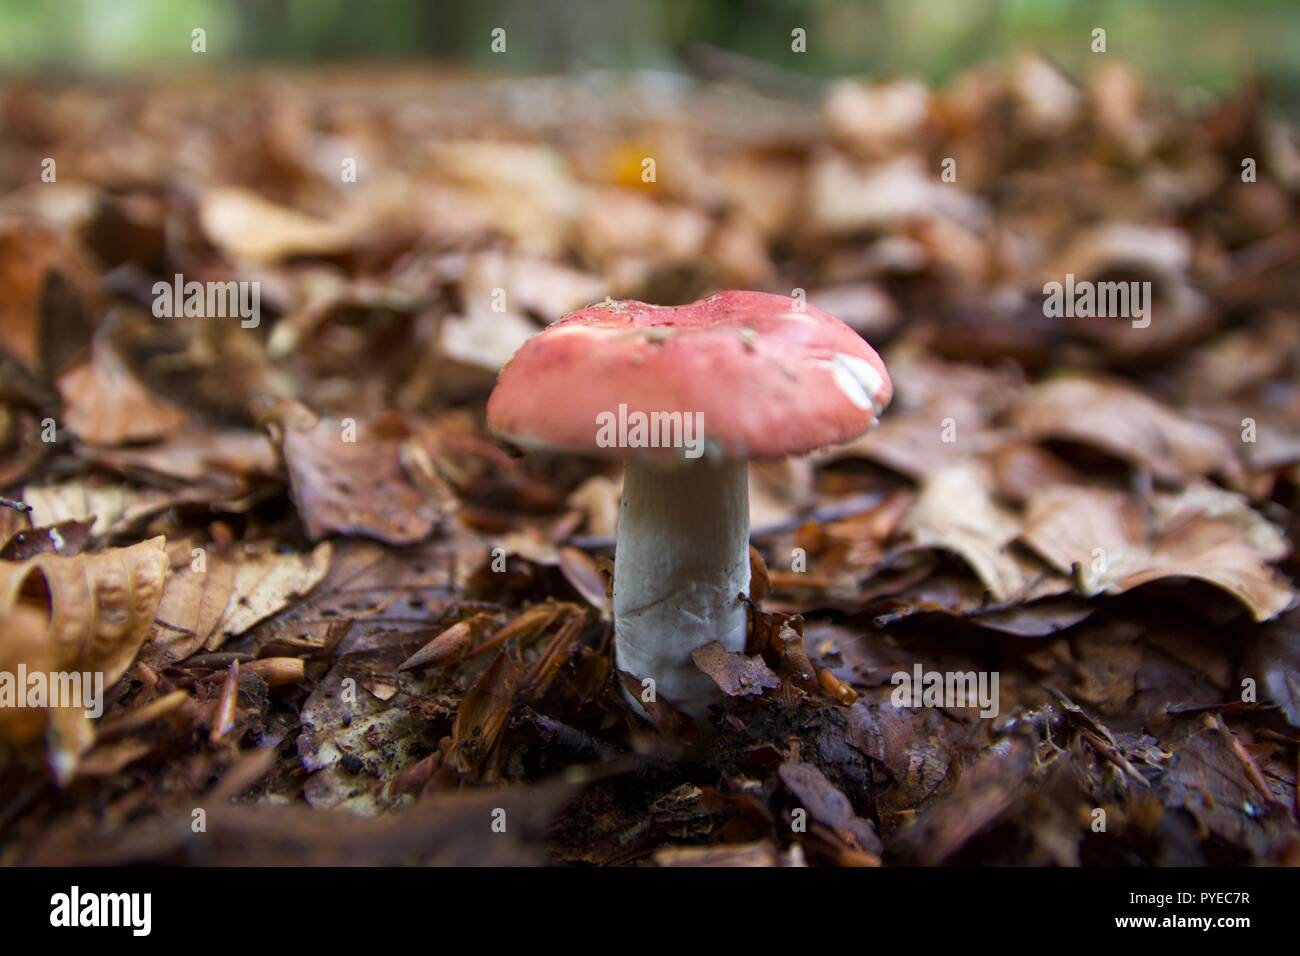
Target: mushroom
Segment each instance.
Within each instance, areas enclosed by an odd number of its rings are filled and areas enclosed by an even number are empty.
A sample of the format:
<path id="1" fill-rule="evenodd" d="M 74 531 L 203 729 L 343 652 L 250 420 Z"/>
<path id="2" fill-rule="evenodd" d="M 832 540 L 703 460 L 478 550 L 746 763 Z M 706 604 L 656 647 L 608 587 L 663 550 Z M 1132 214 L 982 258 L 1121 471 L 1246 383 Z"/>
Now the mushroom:
<path id="1" fill-rule="evenodd" d="M 892 396 L 892 385 L 880 357 L 857 333 L 827 312 L 786 296 L 732 290 L 677 308 L 610 300 L 569 314 L 526 342 L 502 370 L 486 410 L 491 431 L 523 448 L 615 455 L 624 459 L 624 478 L 617 530 L 613 596 L 616 668 L 642 681 L 678 709 L 699 718 L 720 695 L 717 686 L 692 663 L 692 651 L 716 641 L 729 651 L 745 650 L 749 564 L 748 461 L 800 454 L 852 439 L 872 427 Z"/>

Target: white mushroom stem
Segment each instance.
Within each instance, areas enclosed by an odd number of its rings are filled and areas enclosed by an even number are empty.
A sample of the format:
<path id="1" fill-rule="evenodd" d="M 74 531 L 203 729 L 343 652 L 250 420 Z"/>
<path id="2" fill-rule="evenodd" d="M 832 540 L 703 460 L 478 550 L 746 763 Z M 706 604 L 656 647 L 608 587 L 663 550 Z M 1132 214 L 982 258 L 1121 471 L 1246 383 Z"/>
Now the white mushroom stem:
<path id="1" fill-rule="evenodd" d="M 739 596 L 748 593 L 750 578 L 749 549 L 748 467 L 745 461 L 710 462 L 700 459 L 678 467 L 663 467 L 631 460 L 626 461 L 617 532 L 613 599 L 616 667 L 642 680 L 653 680 L 655 694 L 691 716 L 702 717 L 721 694 L 712 680 L 694 666 L 691 651 L 717 640 L 729 651 L 745 650 L 748 609 Z M 639 699 L 648 689 L 643 685 L 636 695 Z"/>

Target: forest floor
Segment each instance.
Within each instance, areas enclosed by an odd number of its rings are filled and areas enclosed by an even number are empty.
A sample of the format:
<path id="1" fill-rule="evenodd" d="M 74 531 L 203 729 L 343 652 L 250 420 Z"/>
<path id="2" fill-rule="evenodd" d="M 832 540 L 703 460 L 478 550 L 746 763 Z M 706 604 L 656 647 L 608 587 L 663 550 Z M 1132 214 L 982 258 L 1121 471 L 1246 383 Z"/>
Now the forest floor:
<path id="1" fill-rule="evenodd" d="M 789 102 L 656 76 L 484 81 L 405 70 L 326 70 L 91 86 L 10 82 L 0 90 L 0 441 L 0 551 L 0 671 L 103 673 L 104 713 L 94 720 L 77 707 L 0 707 L 0 863 L 1036 864 L 1091 865 L 1300 863 L 1300 614 L 1295 610 L 1300 499 L 1300 146 L 1253 86 L 1220 103 L 1190 106 L 1113 63 L 1077 80 L 1027 57 L 965 74 L 948 85 L 835 83 L 821 101 Z M 678 304 L 729 287 L 800 296 L 847 321 L 884 355 L 897 395 L 874 432 L 805 459 L 754 466 L 751 492 L 756 578 L 749 653 L 701 657 L 724 702 L 700 725 L 661 705 L 646 724 L 624 704 L 612 666 L 608 587 L 619 486 L 618 462 L 519 452 L 487 434 L 482 410 L 498 369 L 524 339 L 571 309 L 610 297 Z M 900 673 L 996 677 L 988 707 L 896 700 Z M 1134 293 L 1122 316 L 1078 297 L 1108 282 Z"/>

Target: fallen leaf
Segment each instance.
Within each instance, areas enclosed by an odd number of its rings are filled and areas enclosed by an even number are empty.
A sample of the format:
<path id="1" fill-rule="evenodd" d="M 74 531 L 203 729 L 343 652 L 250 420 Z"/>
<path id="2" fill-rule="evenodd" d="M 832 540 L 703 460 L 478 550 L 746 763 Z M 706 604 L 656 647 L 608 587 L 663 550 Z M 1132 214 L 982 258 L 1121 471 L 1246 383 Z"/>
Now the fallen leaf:
<path id="1" fill-rule="evenodd" d="M 322 542 L 308 555 L 267 551 L 259 553 L 246 548 L 236 561 L 231 598 L 208 643 L 209 651 L 221 645 L 225 636 L 242 634 L 259 622 L 282 610 L 291 600 L 308 594 L 324 577 L 330 566 L 332 551 L 331 542 Z"/>
<path id="2" fill-rule="evenodd" d="M 93 519 L 91 530 L 92 537 L 99 538 L 169 507 L 177 497 L 162 491 L 136 489 L 125 485 L 83 480 L 73 480 L 57 484 L 26 486 L 23 491 L 23 499 L 31 508 L 31 519 L 37 527 L 57 526 L 70 521 L 82 522 Z"/>
<path id="3" fill-rule="evenodd" d="M 81 439 L 92 444 L 114 445 L 160 438 L 179 429 L 187 419 L 182 410 L 152 394 L 132 373 L 113 347 L 105 341 L 97 340 L 92 347 L 91 357 L 62 375 L 57 382 L 64 401 L 66 426 Z"/>
<path id="4" fill-rule="evenodd" d="M 692 660 L 699 669 L 710 677 L 725 694 L 733 697 L 756 696 L 780 686 L 781 681 L 770 669 L 760 656 L 751 657 L 742 653 L 728 652 L 720 642 L 715 641 L 696 649 L 691 653 Z"/>
<path id="5" fill-rule="evenodd" d="M 1248 639 L 1244 675 L 1255 678 L 1261 688 L 1261 698 L 1278 706 L 1292 727 L 1300 730 L 1300 633 L 1284 619 L 1259 635 L 1253 635 Z"/>
<path id="6" fill-rule="evenodd" d="M 1023 540 L 1058 570 L 1075 576 L 1080 594 L 1121 593 L 1144 584 L 1167 578 L 1190 578 L 1206 581 L 1238 598 L 1259 622 L 1276 616 L 1290 605 L 1296 596 L 1288 584 L 1265 563 L 1280 557 L 1278 532 L 1252 512 L 1241 497 L 1204 487 L 1181 496 L 1157 496 L 1153 515 L 1147 515 L 1133 498 L 1121 492 L 1085 487 L 1057 486 L 1041 489 L 1029 500 Z M 1217 511 L 1203 502 L 1189 507 L 1190 502 L 1207 497 L 1219 507 Z"/>
<path id="7" fill-rule="evenodd" d="M 112 687 L 132 663 L 152 624 L 162 593 L 168 565 L 163 538 L 159 537 L 125 548 L 68 557 L 44 554 L 23 562 L 0 562 L 0 618 L 18 615 L 17 640 L 6 640 L 0 650 L 6 658 L 2 670 L 13 673 L 21 663 L 34 672 L 95 672 L 102 675 L 104 689 Z M 50 764 L 60 782 L 71 780 L 79 758 L 93 742 L 94 732 L 81 707 L 60 707 L 52 710 Z M 32 612 L 48 616 L 44 642 L 32 648 Z"/>
<path id="8" fill-rule="evenodd" d="M 508 648 L 502 650 L 465 695 L 458 710 L 453 728 L 450 762 L 459 772 L 471 777 L 478 777 L 486 772 L 489 779 L 494 775 L 489 766 L 496 745 L 508 719 L 516 685 L 519 679 L 519 671 Z"/>
<path id="9" fill-rule="evenodd" d="M 43 367 L 41 315 L 42 298 L 46 291 L 46 278 L 55 268 L 79 277 L 91 274 L 84 255 L 76 245 L 56 230 L 29 220 L 6 217 L 0 221 L 0 345 L 9 351 L 31 372 Z"/>
<path id="10" fill-rule="evenodd" d="M 1012 411 L 1013 421 L 1025 437 L 1035 440 L 1066 440 L 1093 446 L 1167 481 L 1180 483 L 1194 476 L 1208 474 L 1229 468 L 1232 454 L 1219 434 L 1212 428 L 1184 418 L 1134 388 L 1116 382 L 1078 377 L 1052 379 L 1031 389 Z"/>
<path id="11" fill-rule="evenodd" d="M 958 555 L 970 566 L 995 602 L 1026 601 L 1069 591 L 1068 583 L 1030 558 L 1017 553 L 1012 546 L 1021 533 L 1021 524 L 1014 514 L 997 504 L 991 493 L 992 478 L 987 467 L 977 463 L 963 463 L 946 468 L 936 473 L 926 482 L 903 523 L 904 532 L 916 547 L 940 549 Z"/>
<path id="12" fill-rule="evenodd" d="M 808 763 L 792 761 L 781 764 L 778 773 L 781 781 L 796 798 L 812 820 L 828 829 L 838 838 L 853 848 L 879 854 L 883 848 L 871 824 L 857 815 L 845 794 L 834 786 L 816 766 Z"/>
<path id="13" fill-rule="evenodd" d="M 221 187 L 207 191 L 200 200 L 199 217 L 203 230 L 216 245 L 233 258 L 268 263 L 294 256 L 332 256 L 347 251 L 354 238 L 350 229 L 342 225 L 315 218 L 295 209 L 270 202 L 253 192 L 233 187 Z"/>
<path id="14" fill-rule="evenodd" d="M 71 520 L 52 525 L 18 531 L 0 551 L 0 560 L 11 561 L 24 561 L 40 554 L 49 553 L 66 556 L 79 554 L 89 541 L 92 522 Z"/>
<path id="15" fill-rule="evenodd" d="M 445 629 L 398 666 L 399 671 L 456 662 L 469 650 L 475 636 L 475 618 L 470 618 L 456 623 Z"/>
<path id="16" fill-rule="evenodd" d="M 280 469 L 273 447 L 265 435 L 249 430 L 220 430 L 188 429 L 170 434 L 160 443 L 139 447 L 86 449 L 86 460 L 120 472 L 144 472 L 171 479 L 198 484 L 207 479 L 226 480 L 241 489 L 244 481 L 259 476 L 274 476 Z"/>
<path id="17" fill-rule="evenodd" d="M 429 536 L 438 518 L 438 509 L 408 478 L 402 467 L 400 449 L 408 433 L 394 417 L 364 422 L 322 420 L 306 431 L 289 427 L 284 430 L 281 446 L 290 479 L 291 492 L 310 539 L 317 540 L 332 532 L 367 535 L 392 544 L 410 544 Z"/>

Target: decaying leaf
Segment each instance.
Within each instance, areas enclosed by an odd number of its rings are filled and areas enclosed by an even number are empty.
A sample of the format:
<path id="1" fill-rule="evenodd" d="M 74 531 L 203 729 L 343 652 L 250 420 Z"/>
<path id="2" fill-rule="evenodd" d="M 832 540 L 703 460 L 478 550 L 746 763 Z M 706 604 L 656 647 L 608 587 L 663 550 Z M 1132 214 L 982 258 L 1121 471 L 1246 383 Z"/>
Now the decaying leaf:
<path id="1" fill-rule="evenodd" d="M 462 700 L 453 729 L 451 763 L 462 773 L 476 776 L 488 769 L 496 745 L 508 719 L 516 685 L 519 679 L 519 671 L 512 659 L 509 649 L 503 649 Z"/>
<path id="2" fill-rule="evenodd" d="M 129 547 L 71 557 L 41 555 L 24 562 L 0 562 L 0 618 L 7 622 L 0 632 L 6 636 L 0 646 L 5 672 L 15 673 L 20 665 L 33 673 L 93 673 L 98 691 L 114 685 L 134 659 L 152 624 L 162 593 L 168 565 L 163 538 L 155 538 Z M 82 707 L 54 707 L 50 719 L 50 765 L 59 779 L 66 782 L 75 772 L 77 761 L 93 741 L 93 731 Z M 34 628 L 35 614 L 45 617 L 44 629 Z"/>
<path id="3" fill-rule="evenodd" d="M 31 508 L 32 521 L 38 526 L 54 526 L 69 521 L 93 521 L 91 532 L 94 537 L 103 537 L 117 528 L 131 524 L 167 507 L 175 500 L 173 495 L 161 491 L 136 489 L 125 485 L 94 481 L 73 480 L 56 484 L 26 486 L 23 491 L 23 499 Z"/>
<path id="4" fill-rule="evenodd" d="M 411 482 L 401 466 L 400 448 L 408 433 L 399 420 L 391 417 L 364 423 L 323 419 L 309 430 L 285 429 L 281 445 L 289 475 L 292 493 L 309 536 L 315 541 L 332 532 L 365 534 L 393 544 L 409 544 L 427 537 L 438 518 L 438 508 Z"/>
<path id="5" fill-rule="evenodd" d="M 89 359 L 66 372 L 57 382 L 65 404 L 67 426 L 82 439 L 93 444 L 112 445 L 158 438 L 178 430 L 185 422 L 186 416 L 182 410 L 150 393 L 132 373 L 108 341 L 96 340 Z"/>
<path id="6" fill-rule="evenodd" d="M 227 635 L 241 635 L 260 621 L 282 610 L 291 599 L 305 596 L 323 579 L 330 566 L 332 551 L 331 542 L 322 542 L 308 555 L 289 554 L 278 552 L 244 553 L 236 560 L 230 600 L 207 642 L 208 649 L 216 649 Z"/>
<path id="7" fill-rule="evenodd" d="M 1068 584 L 1055 574 L 1015 551 L 1012 545 L 1022 532 L 1019 520 L 995 501 L 991 493 L 991 478 L 986 468 L 977 464 L 963 464 L 940 470 L 926 483 L 904 522 L 906 532 L 917 547 L 941 549 L 959 555 L 974 571 L 994 601 L 1028 600 L 1068 591 Z"/>
<path id="8" fill-rule="evenodd" d="M 698 668 L 710 677 L 724 693 L 730 696 L 742 696 L 759 695 L 780 685 L 780 680 L 759 656 L 750 657 L 743 654 L 726 651 L 720 642 L 715 641 L 692 652 L 692 659 Z"/>
<path id="9" fill-rule="evenodd" d="M 881 850 L 881 844 L 870 823 L 857 816 L 848 798 L 828 780 L 815 765 L 793 761 L 782 764 L 779 770 L 780 780 L 791 792 L 812 820 L 829 830 L 832 835 L 855 850 L 864 851 L 877 857 Z"/>
<path id="10" fill-rule="evenodd" d="M 294 599 L 307 595 L 325 576 L 331 564 L 332 546 L 329 541 L 320 543 L 310 554 L 284 553 L 265 546 L 189 548 L 177 556 L 159 606 L 156 625 L 146 653 L 156 664 L 180 661 L 201 648 L 216 650 L 230 637 L 240 635 L 259 622 L 283 610 Z"/>
<path id="11" fill-rule="evenodd" d="M 1295 592 L 1266 562 L 1280 558 L 1285 549 L 1278 532 L 1251 511 L 1242 499 L 1224 491 L 1211 495 L 1220 504 L 1217 513 L 1199 508 L 1187 509 L 1188 496 L 1158 496 L 1151 515 L 1127 494 L 1102 489 L 1058 486 L 1036 493 L 1028 503 L 1024 540 L 1061 572 L 1073 574 L 1081 594 L 1118 593 L 1164 578 L 1189 578 L 1205 581 L 1227 591 L 1244 604 L 1258 622 L 1275 617 L 1295 600 Z"/>
<path id="12" fill-rule="evenodd" d="M 1012 412 L 1016 425 L 1026 437 L 1037 440 L 1053 439 L 1074 441 L 1101 449 L 1166 481 L 1177 482 L 1227 469 L 1232 457 L 1220 435 L 1209 427 L 1184 418 L 1138 391 L 1118 383 L 1084 378 L 1064 378 L 1046 382 L 1031 390 Z"/>

